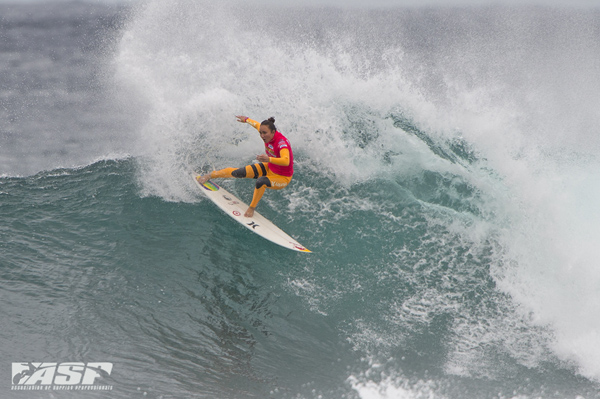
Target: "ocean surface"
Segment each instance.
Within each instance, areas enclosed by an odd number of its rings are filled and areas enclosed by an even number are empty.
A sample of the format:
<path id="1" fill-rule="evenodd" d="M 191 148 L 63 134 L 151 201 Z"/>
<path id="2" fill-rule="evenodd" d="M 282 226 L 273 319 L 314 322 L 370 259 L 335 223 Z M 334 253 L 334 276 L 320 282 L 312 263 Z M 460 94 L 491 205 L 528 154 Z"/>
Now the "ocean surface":
<path id="1" fill-rule="evenodd" d="M 0 398 L 71 398 L 476 399 L 600 399 L 600 10 L 538 7 L 422 8 L 326 8 L 192 0 L 152 0 L 129 6 L 79 2 L 0 6 Z M 291 140 L 296 160 L 294 180 L 286 190 L 267 192 L 257 209 L 314 253 L 291 252 L 248 232 L 203 198 L 188 173 L 248 164 L 264 149 L 256 130 L 235 121 L 239 114 L 262 120 L 274 115 L 278 129 Z M 112 370 L 94 384 L 113 389 L 83 392 L 40 378 L 37 391 L 17 391 L 14 363 L 112 363 Z M 219 182 L 246 202 L 251 200 L 253 180 Z"/>

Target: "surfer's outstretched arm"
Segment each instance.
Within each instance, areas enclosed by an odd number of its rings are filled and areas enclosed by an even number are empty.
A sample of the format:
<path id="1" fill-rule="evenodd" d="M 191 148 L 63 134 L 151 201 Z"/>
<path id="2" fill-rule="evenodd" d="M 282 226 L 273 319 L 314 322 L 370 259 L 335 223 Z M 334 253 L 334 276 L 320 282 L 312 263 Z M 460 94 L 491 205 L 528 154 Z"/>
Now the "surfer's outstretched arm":
<path id="1" fill-rule="evenodd" d="M 236 116 L 237 120 L 242 123 L 247 123 L 253 126 L 256 130 L 260 131 L 260 123 L 247 117 L 248 116 L 238 115 L 240 116 Z"/>

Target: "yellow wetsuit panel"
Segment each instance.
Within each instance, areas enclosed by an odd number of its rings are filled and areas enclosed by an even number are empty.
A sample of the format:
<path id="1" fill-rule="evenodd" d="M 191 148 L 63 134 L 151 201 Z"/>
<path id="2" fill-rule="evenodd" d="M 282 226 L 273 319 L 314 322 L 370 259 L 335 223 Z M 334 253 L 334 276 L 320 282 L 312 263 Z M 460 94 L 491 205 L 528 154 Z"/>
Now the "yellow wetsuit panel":
<path id="1" fill-rule="evenodd" d="M 289 150 L 285 148 L 283 150 L 282 148 L 280 153 L 281 157 L 279 158 L 269 157 L 269 162 L 276 165 L 283 166 L 288 166 L 290 163 L 290 159 Z"/>
<path id="2" fill-rule="evenodd" d="M 257 121 L 253 120 L 247 117 L 246 122 L 247 123 L 253 126 L 256 130 L 260 131 L 260 123 Z"/>

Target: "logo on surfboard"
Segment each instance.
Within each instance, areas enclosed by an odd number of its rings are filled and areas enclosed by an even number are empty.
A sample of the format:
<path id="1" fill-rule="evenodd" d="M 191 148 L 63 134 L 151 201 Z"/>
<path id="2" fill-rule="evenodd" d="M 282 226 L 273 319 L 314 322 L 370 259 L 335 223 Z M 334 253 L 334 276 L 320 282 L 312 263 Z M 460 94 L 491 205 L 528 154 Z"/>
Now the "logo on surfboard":
<path id="1" fill-rule="evenodd" d="M 237 201 L 226 195 L 223 195 L 223 198 L 228 201 L 229 201 L 228 204 L 231 205 L 236 205 L 240 203 L 240 202 Z M 235 216 L 240 216 L 238 215 L 237 215 Z"/>
<path id="2" fill-rule="evenodd" d="M 209 191 L 217 191 L 221 188 L 220 187 L 211 181 L 207 181 L 206 183 L 202 184 L 202 187 Z"/>

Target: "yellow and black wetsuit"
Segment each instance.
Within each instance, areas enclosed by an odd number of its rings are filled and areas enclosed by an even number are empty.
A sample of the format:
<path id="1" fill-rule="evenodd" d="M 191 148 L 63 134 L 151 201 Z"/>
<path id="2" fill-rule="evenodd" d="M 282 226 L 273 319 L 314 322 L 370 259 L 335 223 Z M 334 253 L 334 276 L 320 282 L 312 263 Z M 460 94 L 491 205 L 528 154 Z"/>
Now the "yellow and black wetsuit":
<path id="1" fill-rule="evenodd" d="M 269 158 L 269 162 L 256 163 L 240 168 L 227 168 L 211 172 L 210 178 L 253 178 L 257 179 L 252 201 L 250 207 L 255 208 L 265 192 L 266 188 L 277 190 L 285 188 L 291 181 L 293 174 L 293 153 L 289 141 L 280 132 L 276 131 L 272 140 L 265 144 L 265 152 Z M 245 122 L 250 124 L 258 130 L 260 129 L 260 123 L 249 118 Z"/>

